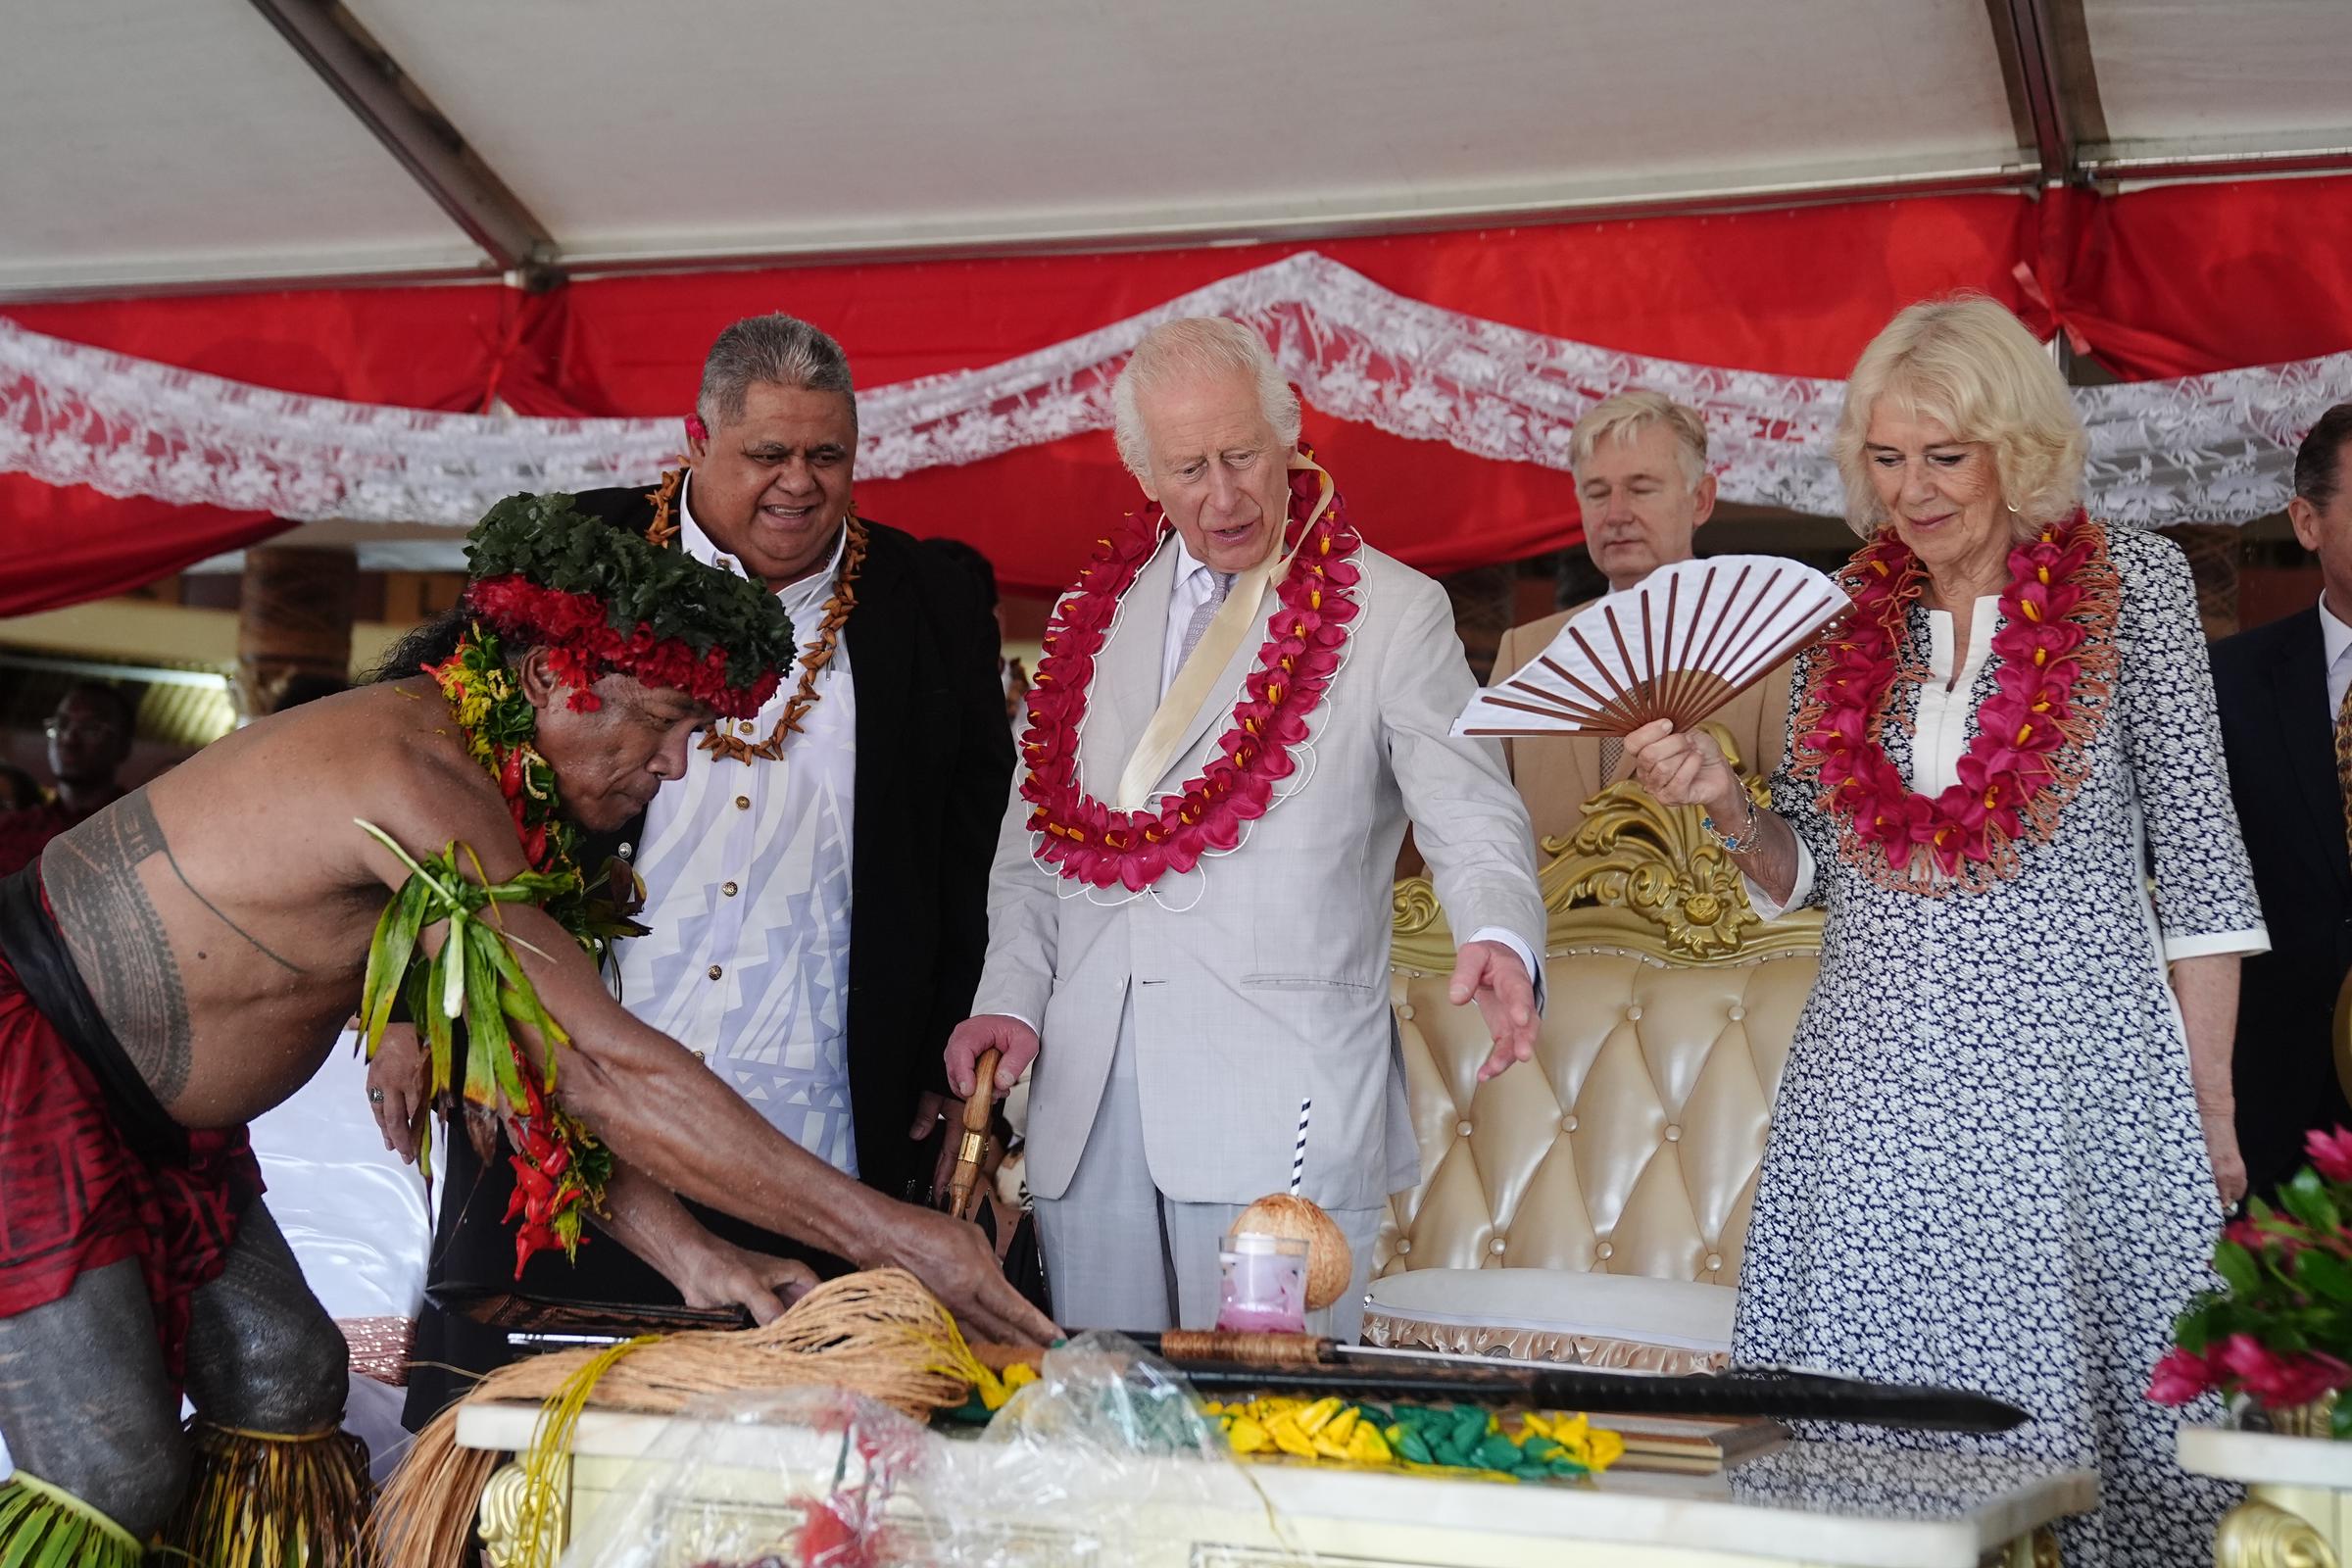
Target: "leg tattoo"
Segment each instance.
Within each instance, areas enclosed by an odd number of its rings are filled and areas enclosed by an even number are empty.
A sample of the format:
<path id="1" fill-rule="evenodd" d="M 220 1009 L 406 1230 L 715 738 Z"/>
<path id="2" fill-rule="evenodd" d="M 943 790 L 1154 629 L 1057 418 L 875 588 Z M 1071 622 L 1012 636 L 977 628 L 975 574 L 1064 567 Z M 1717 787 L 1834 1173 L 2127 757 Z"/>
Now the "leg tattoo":
<path id="1" fill-rule="evenodd" d="M 81 1276 L 67 1297 L 0 1322 L 0 1433 L 5 1433 L 14 1461 L 32 1475 L 74 1495 L 142 1541 L 163 1525 L 184 1491 L 191 1465 L 137 1260 L 127 1259 Z"/>
<path id="2" fill-rule="evenodd" d="M 366 1445 L 338 1429 L 348 1388 L 348 1349 L 340 1332 L 309 1290 L 267 1206 L 257 1200 L 245 1211 L 224 1272 L 193 1296 L 187 1360 L 196 1469 L 184 1504 L 164 1530 L 164 1544 L 199 1562 L 307 1563 L 313 1568 L 362 1568 L 362 1537 L 371 1499 Z"/>
<path id="3" fill-rule="evenodd" d="M 304 1435 L 338 1425 L 348 1391 L 348 1348 L 342 1334 L 305 1284 L 299 1266 L 264 1203 L 258 1200 L 245 1210 L 224 1273 L 193 1295 L 187 1353 L 187 1391 L 200 1418 L 223 1426 L 277 1434 Z"/>

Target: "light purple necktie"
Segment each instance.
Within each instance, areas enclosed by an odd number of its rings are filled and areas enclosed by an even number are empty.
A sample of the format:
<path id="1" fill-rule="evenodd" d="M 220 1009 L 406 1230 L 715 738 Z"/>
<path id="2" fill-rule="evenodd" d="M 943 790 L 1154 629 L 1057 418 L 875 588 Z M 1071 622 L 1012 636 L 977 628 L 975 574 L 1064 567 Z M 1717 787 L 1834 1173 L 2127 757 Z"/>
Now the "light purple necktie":
<path id="1" fill-rule="evenodd" d="M 1211 572 L 1214 582 L 1210 597 L 1196 608 L 1184 633 L 1178 666 L 1180 671 L 1230 592 L 1236 573 Z"/>

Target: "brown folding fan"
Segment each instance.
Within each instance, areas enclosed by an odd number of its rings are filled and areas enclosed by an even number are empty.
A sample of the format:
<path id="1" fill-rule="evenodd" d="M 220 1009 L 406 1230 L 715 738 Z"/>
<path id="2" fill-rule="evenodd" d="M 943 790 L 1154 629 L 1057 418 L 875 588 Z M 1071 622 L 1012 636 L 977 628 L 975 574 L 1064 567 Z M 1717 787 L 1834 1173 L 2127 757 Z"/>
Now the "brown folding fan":
<path id="1" fill-rule="evenodd" d="M 1671 719 L 1678 731 L 1691 728 L 1783 662 L 1847 607 L 1848 598 L 1832 578 L 1796 562 L 1765 556 L 1727 556 L 1678 563 L 1653 571 L 1634 588 L 1605 596 L 1572 616 L 1543 654 L 1498 685 L 1480 691 L 1453 725 L 1455 736 L 1519 737 L 1574 733 L 1620 737 L 1659 718 Z"/>

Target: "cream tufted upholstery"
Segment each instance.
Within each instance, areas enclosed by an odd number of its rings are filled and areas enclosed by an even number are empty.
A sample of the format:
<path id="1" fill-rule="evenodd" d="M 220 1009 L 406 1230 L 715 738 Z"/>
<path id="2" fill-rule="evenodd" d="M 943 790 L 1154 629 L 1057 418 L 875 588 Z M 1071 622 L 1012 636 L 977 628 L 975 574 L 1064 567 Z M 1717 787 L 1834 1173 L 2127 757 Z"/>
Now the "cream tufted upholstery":
<path id="1" fill-rule="evenodd" d="M 1577 839 L 1561 846 L 1542 875 L 1550 916 L 1545 966 L 1548 1002 L 1536 1057 L 1482 1085 L 1475 1075 L 1490 1047 L 1475 1009 L 1451 1007 L 1445 997 L 1453 945 L 1426 880 L 1399 883 L 1392 985 L 1421 1159 L 1419 1187 L 1396 1199 L 1375 1254 L 1375 1278 L 1421 1270 L 1561 1270 L 1734 1285 L 1775 1088 L 1815 972 L 1821 918 L 1811 910 L 1764 923 L 1747 906 L 1728 858 L 1700 831 L 1695 811 L 1668 811 L 1629 785 L 1595 796 Z M 1503 1285 L 1493 1277 L 1453 1291 L 1474 1319 L 1484 1285 Z M 1438 1282 L 1415 1280 L 1412 1298 L 1425 1305 Z M 1517 1276 L 1511 1298 L 1526 1301 L 1528 1276 Z M 1382 1337 L 1377 1285 L 1372 1337 Z"/>

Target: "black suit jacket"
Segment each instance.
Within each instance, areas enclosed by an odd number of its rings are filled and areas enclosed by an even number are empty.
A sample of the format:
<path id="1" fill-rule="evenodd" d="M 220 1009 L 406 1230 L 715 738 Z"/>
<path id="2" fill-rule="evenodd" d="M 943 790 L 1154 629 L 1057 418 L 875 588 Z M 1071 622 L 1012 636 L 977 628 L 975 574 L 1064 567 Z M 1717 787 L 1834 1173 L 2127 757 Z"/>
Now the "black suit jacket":
<path id="1" fill-rule="evenodd" d="M 2333 1064 L 2331 1026 L 2337 992 L 2352 961 L 2352 872 L 2328 703 L 2324 643 L 2317 607 L 2213 644 L 2211 659 L 2231 788 L 2273 949 L 2244 960 L 2234 1051 L 2236 1124 L 2252 1191 L 2264 1193 L 2302 1165 L 2305 1131 L 2352 1121 Z"/>
<path id="2" fill-rule="evenodd" d="M 848 1022 L 852 1112 L 861 1181 L 893 1198 L 923 1198 L 937 1146 L 906 1137 L 921 1093 L 947 1090 L 942 1054 L 948 1033 L 967 1015 L 986 951 L 986 886 L 1014 762 L 998 665 L 998 635 L 992 612 L 962 569 L 933 558 L 903 531 L 869 522 L 868 548 L 845 630 L 858 701 Z M 452 1137 L 428 1281 L 507 1288 L 578 1300 L 676 1303 L 679 1296 L 660 1275 L 609 1237 L 595 1233 L 569 1265 L 559 1254 L 537 1256 L 514 1288 L 512 1231 L 502 1220 L 514 1179 L 502 1152 L 484 1166 L 461 1135 Z M 419 1326 L 416 1359 L 485 1371 L 511 1358 L 502 1336 L 428 1306 Z M 576 504 L 617 527 L 642 532 L 652 520 L 650 494 L 630 488 L 581 493 Z M 845 1266 L 728 1217 L 696 1207 L 697 1217 L 738 1245 L 805 1258 L 826 1274 Z M 406 1419 L 417 1428 L 469 1382 L 420 1366 L 413 1373 Z M 581 861 L 592 872 L 612 854 L 641 842 L 643 818 L 584 846 Z M 804 644 L 813 629 L 794 628 Z"/>

